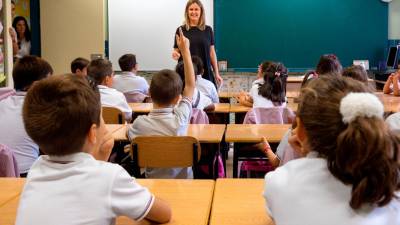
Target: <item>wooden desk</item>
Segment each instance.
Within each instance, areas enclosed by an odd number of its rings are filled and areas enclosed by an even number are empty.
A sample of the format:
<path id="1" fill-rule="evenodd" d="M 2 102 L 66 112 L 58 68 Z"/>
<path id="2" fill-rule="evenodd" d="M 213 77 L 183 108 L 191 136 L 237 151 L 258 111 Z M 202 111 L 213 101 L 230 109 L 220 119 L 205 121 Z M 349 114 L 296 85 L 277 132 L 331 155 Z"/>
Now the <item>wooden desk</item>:
<path id="1" fill-rule="evenodd" d="M 107 130 L 111 133 L 115 133 L 116 132 L 124 126 L 123 124 L 106 124 L 106 126 Z"/>
<path id="2" fill-rule="evenodd" d="M 231 113 L 235 113 L 235 124 L 242 124 L 245 117 L 245 114 L 253 107 L 250 107 L 244 106 L 238 103 L 233 103 L 235 104 L 231 104 L 230 111 Z M 287 103 L 287 107 L 291 109 L 294 112 L 296 112 L 299 104 L 294 102 L 294 98 L 288 98 L 289 102 Z"/>
<path id="3" fill-rule="evenodd" d="M 219 143 L 223 140 L 222 139 L 225 129 L 225 125 L 221 124 L 190 124 L 188 127 L 188 131 L 187 135 L 192 136 L 199 140 L 199 142 L 204 143 Z M 113 134 L 115 140 L 118 141 L 127 141 L 128 139 L 126 135 L 126 130 L 128 125 L 112 125 L 115 126 L 120 126 L 120 129 L 116 130 Z"/>
<path id="4" fill-rule="evenodd" d="M 384 94 L 381 92 L 375 92 L 375 94 L 382 102 L 383 103 L 385 112 L 390 113 L 400 112 L 400 98 L 399 96 L 395 96 L 391 94 Z"/>
<path id="5" fill-rule="evenodd" d="M 232 98 L 240 92 L 219 92 L 218 95 L 219 93 L 219 98 L 228 99 Z M 300 92 L 298 91 L 300 90 L 291 90 L 286 92 L 286 97 L 289 98 L 296 98 L 298 97 Z"/>
<path id="6" fill-rule="evenodd" d="M 15 198 L 20 195 L 23 186 L 25 182 L 25 180 L 24 179 L 16 178 L 1 178 L 0 181 L 0 207 L 14 198 Z"/>
<path id="7" fill-rule="evenodd" d="M 153 108 L 153 103 L 129 103 L 129 105 L 134 113 L 142 114 L 146 114 L 150 112 Z M 221 113 L 229 113 L 230 104 L 228 103 L 215 103 L 215 110 L 210 112 Z"/>
<path id="8" fill-rule="evenodd" d="M 181 224 L 184 225 L 188 224 L 199 225 L 207 225 L 208 223 L 212 200 L 214 187 L 214 180 L 184 180 L 138 179 L 138 182 L 142 185 L 149 188 L 154 195 L 167 201 L 171 205 L 172 211 L 172 218 L 171 222 L 166 224 L 175 225 Z M 1 207 L 0 208 L 0 225 L 12 225 L 15 223 L 16 213 L 19 201 L 19 195 Z M 137 225 L 141 224 L 145 225 L 153 224 L 146 220 L 136 222 L 126 217 L 117 217 L 117 225 Z M 15 181 L 14 185 L 15 191 L 22 192 L 22 184 L 26 181 L 20 177 L 20 181 Z M 5 191 L 4 187 L 0 185 L 0 193 Z M 0 178 L 0 182 L 5 178 Z"/>
<path id="9" fill-rule="evenodd" d="M 230 224 L 239 225 L 273 225 L 274 223 L 266 212 L 265 201 L 262 195 L 264 188 L 264 179 L 218 179 L 216 183 L 213 201 L 210 221 L 210 225 L 232 225 Z"/>
<path id="10" fill-rule="evenodd" d="M 258 158 L 265 159 L 265 155 L 257 149 L 253 148 L 248 148 L 249 143 L 257 143 L 261 142 L 261 138 L 264 137 L 267 139 L 273 149 L 277 146 L 277 143 L 279 143 L 283 136 L 291 126 L 290 124 L 227 124 L 227 130 L 225 136 L 225 142 L 234 142 L 233 163 L 233 172 L 232 177 L 238 177 L 238 167 L 239 161 L 243 161 L 249 158 Z"/>

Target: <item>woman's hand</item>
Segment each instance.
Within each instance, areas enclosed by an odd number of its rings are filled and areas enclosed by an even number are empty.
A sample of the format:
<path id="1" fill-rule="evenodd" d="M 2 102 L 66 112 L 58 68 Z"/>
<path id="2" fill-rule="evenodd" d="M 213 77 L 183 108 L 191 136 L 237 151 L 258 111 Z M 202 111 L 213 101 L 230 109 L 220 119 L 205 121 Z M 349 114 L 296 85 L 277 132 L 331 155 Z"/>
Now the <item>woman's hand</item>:
<path id="1" fill-rule="evenodd" d="M 223 84 L 223 78 L 220 76 L 218 71 L 215 71 L 215 76 L 218 88 L 219 86 L 220 88 Z"/>

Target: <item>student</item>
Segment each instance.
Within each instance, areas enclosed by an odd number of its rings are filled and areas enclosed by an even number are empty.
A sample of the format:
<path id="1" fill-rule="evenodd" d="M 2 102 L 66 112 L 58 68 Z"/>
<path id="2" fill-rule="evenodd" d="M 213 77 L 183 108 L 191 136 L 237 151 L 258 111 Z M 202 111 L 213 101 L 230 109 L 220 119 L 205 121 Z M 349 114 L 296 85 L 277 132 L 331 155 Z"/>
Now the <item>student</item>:
<path id="1" fill-rule="evenodd" d="M 87 68 L 90 62 L 86 59 L 81 57 L 79 57 L 75 59 L 71 62 L 71 72 L 74 74 L 81 76 L 87 76 Z"/>
<path id="2" fill-rule="evenodd" d="M 204 65 L 200 57 L 197 56 L 193 56 L 192 59 L 194 66 L 194 70 L 197 71 L 196 74 L 196 88 L 202 93 L 210 99 L 211 99 L 212 103 L 219 103 L 219 98 L 218 93 L 215 86 L 212 82 L 208 80 L 203 78 L 202 76 L 204 72 Z"/>
<path id="3" fill-rule="evenodd" d="M 235 97 L 240 104 L 250 107 L 256 108 L 260 107 L 263 108 L 267 108 L 279 106 L 285 107 L 286 105 L 285 86 L 286 88 L 287 71 L 286 67 L 280 63 L 274 63 L 268 67 L 263 75 L 263 82 L 252 82 L 254 83 L 250 91 L 250 94 L 241 93 Z"/>
<path id="4" fill-rule="evenodd" d="M 186 134 L 192 110 L 192 99 L 195 86 L 195 78 L 189 47 L 190 44 L 188 39 L 184 37 L 181 30 L 179 36 L 176 37 L 179 49 L 183 57 L 185 76 L 185 86 L 182 93 L 182 82 L 177 73 L 170 70 L 162 70 L 154 74 L 150 86 L 150 95 L 153 101 L 153 109 L 148 115 L 138 116 L 133 123 L 128 129 L 128 137 L 130 141 L 137 136 L 144 135 L 179 136 Z M 167 169 L 145 168 L 145 176 L 149 178 L 193 178 L 193 172 L 191 168 L 177 168 Z M 183 98 L 179 101 L 181 92 Z"/>
<path id="5" fill-rule="evenodd" d="M 16 90 L 16 95 L 12 95 L 0 101 L 0 143 L 7 145 L 13 151 L 17 161 L 19 171 L 22 177 L 26 176 L 31 166 L 37 159 L 39 155 L 39 147 L 26 133 L 22 119 L 22 108 L 25 98 L 26 93 L 34 82 L 45 78 L 53 73 L 53 70 L 47 61 L 35 56 L 26 56 L 22 58 L 15 64 L 12 75 L 13 75 L 14 86 Z"/>
<path id="6" fill-rule="evenodd" d="M 334 76 L 341 76 L 342 72 L 342 66 L 338 58 L 333 54 L 326 54 L 321 56 L 315 70 L 309 71 L 305 74 L 302 82 L 301 87 L 304 87 L 310 80 L 318 78 L 318 77 L 327 75 Z"/>
<path id="7" fill-rule="evenodd" d="M 32 167 L 21 195 L 16 221 L 16 225 L 33 224 L 49 225 L 54 224 L 114 224 L 116 216 L 124 215 L 136 220 L 146 218 L 158 222 L 169 222 L 171 215 L 170 208 L 166 203 L 155 197 L 145 188 L 141 186 L 119 165 L 96 160 L 92 155 L 110 154 L 114 141 L 111 134 L 107 130 L 101 115 L 101 109 L 99 93 L 96 86 L 91 87 L 85 78 L 77 76 L 65 75 L 59 75 L 36 83 L 29 91 L 24 104 L 23 113 L 24 122 L 29 135 L 39 146 L 46 155 L 41 156 Z"/>
<path id="8" fill-rule="evenodd" d="M 113 78 L 114 74 L 111 62 L 106 59 L 95 59 L 90 62 L 87 69 L 88 75 L 95 81 L 98 86 L 100 93 L 102 106 L 118 108 L 122 112 L 123 112 L 125 116 L 125 120 L 129 122 L 132 118 L 132 110 L 128 104 L 124 95 L 120 92 L 115 89 L 111 88 L 113 84 Z"/>
<path id="9" fill-rule="evenodd" d="M 349 225 L 374 224 L 400 224 L 400 202 L 398 198 L 400 185 L 398 157 L 399 153 L 399 139 L 388 128 L 383 121 L 384 107 L 376 96 L 368 92 L 370 88 L 349 78 L 325 76 L 310 82 L 307 87 L 302 89 L 297 114 L 297 128 L 294 135 L 298 140 L 299 148 L 304 158 L 291 161 L 265 176 L 265 196 L 268 212 L 277 224 L 321 224 L 328 225 L 345 224 Z"/>
<path id="10" fill-rule="evenodd" d="M 390 74 L 383 88 L 383 93 L 385 94 L 389 94 L 393 93 L 394 96 L 400 96 L 400 89 L 399 91 L 400 85 L 399 77 L 400 75 L 400 70 L 398 70 L 394 73 Z"/>
<path id="11" fill-rule="evenodd" d="M 344 70 L 342 75 L 345 77 L 349 77 L 353 79 L 357 80 L 367 85 L 368 85 L 368 75 L 366 71 L 363 66 L 358 65 L 355 65 L 348 67 Z"/>
<path id="12" fill-rule="evenodd" d="M 119 58 L 119 65 L 122 71 L 122 75 L 117 75 L 114 77 L 113 88 L 114 88 L 123 93 L 132 92 L 138 92 L 143 94 L 148 95 L 149 86 L 147 82 L 144 78 L 137 75 L 138 67 L 136 60 L 136 56 L 132 54 L 125 54 Z"/>
<path id="13" fill-rule="evenodd" d="M 211 111 L 215 109 L 215 107 L 211 99 L 212 98 L 207 97 L 204 93 L 200 91 L 195 87 L 193 96 L 192 107 L 197 109 L 204 110 L 211 110 Z M 175 71 L 180 77 L 182 80 L 183 87 L 185 87 L 185 78 L 184 65 L 183 61 L 182 61 L 177 64 Z M 198 74 L 197 66 L 193 63 L 194 69 L 194 74 Z M 195 82 L 197 78 L 197 76 L 196 75 L 195 78 Z"/>

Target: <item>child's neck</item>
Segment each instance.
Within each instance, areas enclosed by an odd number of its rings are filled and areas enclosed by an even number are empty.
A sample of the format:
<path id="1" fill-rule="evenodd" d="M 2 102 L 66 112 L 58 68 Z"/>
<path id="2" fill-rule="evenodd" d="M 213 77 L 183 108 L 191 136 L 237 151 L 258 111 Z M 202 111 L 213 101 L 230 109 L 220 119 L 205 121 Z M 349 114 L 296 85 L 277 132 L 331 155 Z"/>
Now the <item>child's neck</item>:
<path id="1" fill-rule="evenodd" d="M 163 105 L 159 104 L 153 102 L 153 109 L 158 109 L 169 108 L 173 108 L 174 106 L 174 104 Z"/>

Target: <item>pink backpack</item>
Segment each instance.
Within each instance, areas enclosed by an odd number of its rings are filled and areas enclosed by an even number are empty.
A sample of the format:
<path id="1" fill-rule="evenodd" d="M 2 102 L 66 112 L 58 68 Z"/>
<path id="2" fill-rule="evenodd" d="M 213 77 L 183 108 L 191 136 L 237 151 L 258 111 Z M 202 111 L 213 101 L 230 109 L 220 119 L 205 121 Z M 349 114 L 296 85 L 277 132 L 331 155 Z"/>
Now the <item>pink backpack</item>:
<path id="1" fill-rule="evenodd" d="M 14 155 L 12 150 L 5 145 L 1 144 L 0 145 L 0 177 L 19 177 L 19 172 L 17 162 Z"/>
<path id="2" fill-rule="evenodd" d="M 15 90 L 11 88 L 7 87 L 2 87 L 4 88 L 0 88 L 0 101 L 8 97 L 16 94 Z"/>

